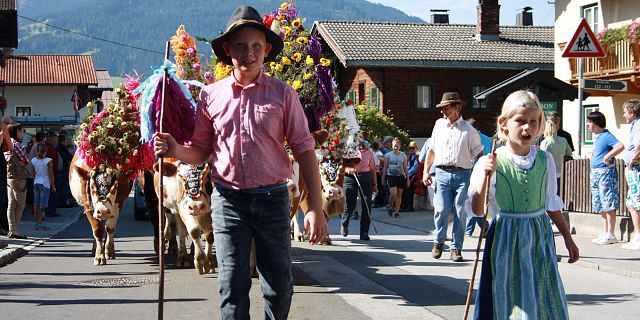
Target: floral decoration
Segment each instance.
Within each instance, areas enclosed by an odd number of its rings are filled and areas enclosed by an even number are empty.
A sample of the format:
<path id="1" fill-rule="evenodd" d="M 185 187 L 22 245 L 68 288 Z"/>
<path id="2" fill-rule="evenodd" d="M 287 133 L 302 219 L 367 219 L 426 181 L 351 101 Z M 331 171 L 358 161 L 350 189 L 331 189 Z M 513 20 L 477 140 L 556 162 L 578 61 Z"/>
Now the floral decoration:
<path id="1" fill-rule="evenodd" d="M 628 38 L 630 43 L 638 43 L 640 39 L 640 20 L 637 20 L 635 18 L 629 26 Z"/>
<path id="2" fill-rule="evenodd" d="M 136 104 L 136 97 L 130 93 L 139 85 L 138 79 L 127 75 L 127 81 L 115 90 L 116 100 L 108 105 L 96 115 L 93 108 L 97 106 L 96 101 L 87 103 L 87 112 L 74 139 L 79 151 L 79 155 L 89 167 L 95 168 L 102 164 L 107 165 L 107 173 L 115 175 L 124 174 L 133 179 L 137 171 L 149 167 L 153 161 L 153 155 L 149 154 L 150 150 L 143 150 L 139 141 L 140 135 L 138 131 L 140 125 L 140 121 Z"/>
<path id="3" fill-rule="evenodd" d="M 206 84 L 210 84 L 216 81 L 227 77 L 234 67 L 218 61 L 214 54 L 202 64 L 202 55 L 197 53 L 196 39 L 187 32 L 184 25 L 180 25 L 175 35 L 171 37 L 170 43 L 175 54 L 175 60 L 178 67 L 177 75 L 180 79 L 187 80 L 195 80 Z M 199 90 L 188 85 L 195 99 L 198 97 Z"/>
<path id="4" fill-rule="evenodd" d="M 337 115 L 342 105 L 336 102 L 334 109 L 321 119 L 322 129 L 329 133 L 329 137 L 321 146 L 321 152 L 325 158 L 332 159 L 342 159 L 345 151 L 345 144 L 350 132 L 347 120 Z"/>
<path id="5" fill-rule="evenodd" d="M 333 94 L 332 89 L 333 77 L 330 70 L 331 60 L 323 56 L 322 46 L 318 37 L 312 35 L 303 27 L 304 19 L 298 17 L 298 12 L 294 4 L 290 2 L 283 2 L 280 7 L 268 14 L 263 14 L 263 24 L 281 36 L 284 42 L 284 48 L 275 61 L 265 65 L 265 73 L 287 83 L 298 93 L 301 103 L 305 110 L 311 132 L 320 129 L 320 118 L 327 114 L 333 107 Z"/>

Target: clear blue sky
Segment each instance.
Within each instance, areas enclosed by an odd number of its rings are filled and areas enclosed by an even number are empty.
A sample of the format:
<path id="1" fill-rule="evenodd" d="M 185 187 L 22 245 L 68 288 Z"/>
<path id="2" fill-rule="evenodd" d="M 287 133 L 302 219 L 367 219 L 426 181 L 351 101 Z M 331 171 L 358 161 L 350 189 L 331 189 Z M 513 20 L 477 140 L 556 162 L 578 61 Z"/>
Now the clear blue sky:
<path id="1" fill-rule="evenodd" d="M 369 2 L 378 3 L 398 9 L 410 15 L 418 17 L 428 22 L 431 18 L 430 9 L 449 9 L 449 23 L 460 24 L 475 24 L 478 0 L 368 0 Z M 533 21 L 534 25 L 542 25 L 549 26 L 553 25 L 555 17 L 555 4 L 547 4 L 554 1 L 542 0 L 499 0 L 500 8 L 500 25 L 515 25 L 516 14 L 522 8 L 528 6 L 533 8 Z"/>

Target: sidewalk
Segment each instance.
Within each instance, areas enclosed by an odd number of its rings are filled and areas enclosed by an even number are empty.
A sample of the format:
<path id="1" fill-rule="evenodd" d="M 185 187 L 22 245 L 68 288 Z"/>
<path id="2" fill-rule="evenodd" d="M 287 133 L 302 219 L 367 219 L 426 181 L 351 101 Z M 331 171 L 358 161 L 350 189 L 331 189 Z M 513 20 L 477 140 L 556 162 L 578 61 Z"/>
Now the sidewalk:
<path id="1" fill-rule="evenodd" d="M 597 245 L 591 242 L 592 238 L 596 235 L 574 234 L 572 236 L 580 251 L 580 260 L 575 264 L 583 267 L 624 276 L 640 279 L 640 251 L 627 250 L 622 248 L 623 242 L 611 245 Z M 381 208 L 374 208 L 374 224 L 385 223 L 424 232 L 427 234 L 432 234 L 434 229 L 433 216 L 433 211 L 400 212 L 401 218 L 393 218 L 381 213 L 383 212 Z M 465 259 L 473 260 L 475 257 L 475 251 L 477 244 L 477 237 L 481 231 L 477 227 L 472 238 L 467 237 L 464 246 L 464 251 L 469 252 L 465 255 Z M 562 258 L 561 263 L 566 263 L 568 256 L 563 239 L 558 232 L 556 235 L 556 246 L 558 256 Z M 372 238 L 375 234 L 372 227 L 370 231 Z M 448 232 L 450 238 L 452 227 L 449 227 Z"/>
<path id="2" fill-rule="evenodd" d="M 28 252 L 42 244 L 73 223 L 77 222 L 83 212 L 81 205 L 73 208 L 58 208 L 57 213 L 61 216 L 55 217 L 46 217 L 44 222 L 52 228 L 45 231 L 35 230 L 35 221 L 31 210 L 26 209 L 19 225 L 19 230 L 21 234 L 26 235 L 29 239 L 12 239 L 5 236 L 0 236 L 0 241 L 9 244 L 6 248 L 0 250 L 0 267 L 10 263 L 27 254 Z"/>

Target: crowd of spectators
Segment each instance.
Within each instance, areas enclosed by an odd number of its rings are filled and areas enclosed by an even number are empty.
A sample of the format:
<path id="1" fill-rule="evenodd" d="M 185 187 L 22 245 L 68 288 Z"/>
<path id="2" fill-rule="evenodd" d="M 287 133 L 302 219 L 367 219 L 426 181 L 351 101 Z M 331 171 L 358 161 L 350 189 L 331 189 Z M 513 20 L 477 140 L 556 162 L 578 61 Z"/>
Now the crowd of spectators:
<path id="1" fill-rule="evenodd" d="M 68 182 L 68 171 L 75 149 L 71 139 L 67 137 L 67 132 L 63 130 L 58 131 L 51 129 L 44 131 L 39 131 L 33 136 L 25 134 L 24 129 L 21 124 L 14 122 L 11 117 L 5 116 L 2 120 L 1 149 L 4 154 L 0 159 L 0 212 L 7 214 L 0 214 L 0 234 L 10 238 L 23 239 L 27 237 L 25 231 L 20 229 L 20 221 L 24 211 L 33 214 L 34 194 L 34 178 L 38 179 L 32 160 L 38 157 L 37 151 L 39 145 L 44 146 L 45 154 L 43 159 L 51 159 L 53 177 L 46 207 L 43 218 L 60 216 L 56 209 L 60 207 L 73 207 L 77 205 L 71 194 Z M 34 231 L 46 230 L 49 226 L 38 220 Z"/>

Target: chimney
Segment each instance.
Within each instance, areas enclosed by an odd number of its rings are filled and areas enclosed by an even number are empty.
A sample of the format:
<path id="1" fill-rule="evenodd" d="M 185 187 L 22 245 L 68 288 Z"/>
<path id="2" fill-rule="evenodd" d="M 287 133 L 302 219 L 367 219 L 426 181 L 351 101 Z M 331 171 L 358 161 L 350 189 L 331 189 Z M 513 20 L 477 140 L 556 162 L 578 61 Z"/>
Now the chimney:
<path id="1" fill-rule="evenodd" d="M 499 20 L 499 13 L 500 5 L 498 4 L 498 0 L 479 0 L 479 4 L 477 7 L 477 29 L 476 40 L 481 41 L 500 41 Z"/>
<path id="2" fill-rule="evenodd" d="M 532 14 L 531 10 L 534 9 L 528 6 L 523 8 L 521 12 L 517 13 L 516 20 L 516 25 L 519 26 L 533 26 L 533 21 Z"/>
<path id="3" fill-rule="evenodd" d="M 448 15 L 449 10 L 445 9 L 433 9 L 429 11 L 432 12 L 431 17 L 431 23 L 438 24 L 448 24 L 449 22 L 449 13 Z"/>

